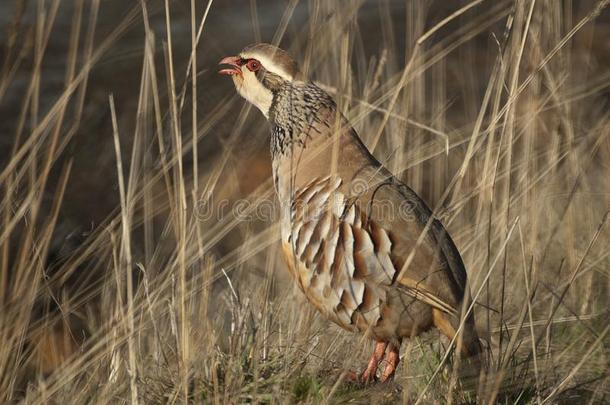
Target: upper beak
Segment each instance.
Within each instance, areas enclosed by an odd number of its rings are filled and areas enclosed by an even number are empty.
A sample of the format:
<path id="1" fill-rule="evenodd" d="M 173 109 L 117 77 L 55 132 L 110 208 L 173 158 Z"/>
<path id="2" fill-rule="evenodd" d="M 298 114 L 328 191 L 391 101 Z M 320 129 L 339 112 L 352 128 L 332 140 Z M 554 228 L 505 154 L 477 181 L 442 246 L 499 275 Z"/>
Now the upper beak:
<path id="1" fill-rule="evenodd" d="M 233 68 L 227 68 L 219 70 L 218 74 L 229 75 L 240 75 L 242 74 L 240 62 L 241 58 L 237 56 L 231 56 L 223 58 L 221 61 L 220 59 L 219 65 L 229 65 Z"/>

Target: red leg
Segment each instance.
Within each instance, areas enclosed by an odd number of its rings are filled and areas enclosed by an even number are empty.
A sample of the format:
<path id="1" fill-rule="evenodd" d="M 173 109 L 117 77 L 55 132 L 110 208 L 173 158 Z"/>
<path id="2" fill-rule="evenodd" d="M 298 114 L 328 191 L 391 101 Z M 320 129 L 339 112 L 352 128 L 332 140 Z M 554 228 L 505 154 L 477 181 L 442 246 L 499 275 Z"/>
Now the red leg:
<path id="1" fill-rule="evenodd" d="M 366 384 L 371 383 L 377 380 L 376 375 L 377 370 L 379 365 L 383 359 L 385 355 L 385 351 L 388 344 L 384 342 L 379 342 L 379 341 L 375 343 L 375 348 L 366 368 L 362 373 L 358 374 L 354 372 L 348 372 L 346 379 L 351 382 L 356 383 L 362 383 Z"/>
<path id="2" fill-rule="evenodd" d="M 379 342 L 379 341 L 375 343 L 375 347 L 366 369 L 362 373 L 360 376 L 360 381 L 366 384 L 370 383 L 376 380 L 376 374 L 379 364 L 383 359 L 385 355 L 386 348 L 388 344 L 384 342 Z"/>
<path id="3" fill-rule="evenodd" d="M 389 352 L 387 356 L 387 364 L 384 370 L 381 380 L 382 383 L 392 380 L 395 374 L 398 364 L 400 360 L 399 356 L 399 352 L 400 346 L 395 346 L 394 344 L 390 344 Z"/>

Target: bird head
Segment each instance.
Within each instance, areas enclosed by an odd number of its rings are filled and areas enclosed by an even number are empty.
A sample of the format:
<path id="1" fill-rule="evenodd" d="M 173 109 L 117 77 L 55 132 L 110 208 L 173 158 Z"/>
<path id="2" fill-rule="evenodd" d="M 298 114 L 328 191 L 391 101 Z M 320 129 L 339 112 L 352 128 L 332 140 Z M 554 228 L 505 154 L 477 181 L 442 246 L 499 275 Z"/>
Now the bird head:
<path id="1" fill-rule="evenodd" d="M 284 84 L 297 80 L 299 72 L 296 62 L 284 51 L 270 44 L 261 43 L 246 47 L 236 56 L 230 56 L 222 59 L 218 64 L 230 66 L 219 70 L 220 74 L 231 76 L 239 94 L 256 107 L 268 118 L 274 95 Z"/>

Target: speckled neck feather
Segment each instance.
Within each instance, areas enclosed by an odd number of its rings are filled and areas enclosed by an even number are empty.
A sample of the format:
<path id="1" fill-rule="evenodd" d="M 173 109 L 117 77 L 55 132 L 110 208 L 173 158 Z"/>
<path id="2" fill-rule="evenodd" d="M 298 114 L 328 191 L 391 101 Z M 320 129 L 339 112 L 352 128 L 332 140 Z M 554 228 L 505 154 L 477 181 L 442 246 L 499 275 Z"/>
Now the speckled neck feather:
<path id="1" fill-rule="evenodd" d="M 316 131 L 312 129 L 312 124 L 319 121 L 318 111 L 323 108 L 336 108 L 333 100 L 327 93 L 312 83 L 298 82 L 289 82 L 285 81 L 275 89 L 273 101 L 269 113 L 269 120 L 272 126 L 271 151 L 273 159 L 279 159 L 285 156 L 295 144 L 304 147 L 308 139 L 316 135 Z"/>

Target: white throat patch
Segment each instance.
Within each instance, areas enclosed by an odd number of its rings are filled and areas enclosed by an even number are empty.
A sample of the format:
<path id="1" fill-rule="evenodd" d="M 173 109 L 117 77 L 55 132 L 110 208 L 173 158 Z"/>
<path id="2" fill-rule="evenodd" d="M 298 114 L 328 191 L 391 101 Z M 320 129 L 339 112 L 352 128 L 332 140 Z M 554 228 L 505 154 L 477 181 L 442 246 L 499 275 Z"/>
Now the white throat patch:
<path id="1" fill-rule="evenodd" d="M 232 77 L 237 90 L 241 96 L 260 110 L 267 119 L 273 99 L 273 93 L 263 85 L 257 78 L 255 72 L 251 72 L 246 66 L 241 66 L 242 75 L 233 75 Z"/>

